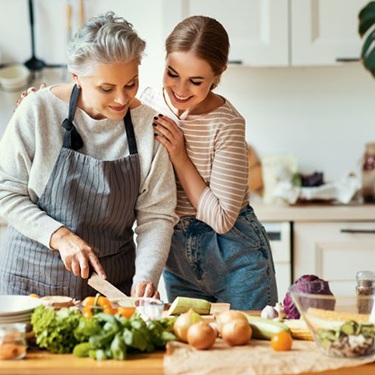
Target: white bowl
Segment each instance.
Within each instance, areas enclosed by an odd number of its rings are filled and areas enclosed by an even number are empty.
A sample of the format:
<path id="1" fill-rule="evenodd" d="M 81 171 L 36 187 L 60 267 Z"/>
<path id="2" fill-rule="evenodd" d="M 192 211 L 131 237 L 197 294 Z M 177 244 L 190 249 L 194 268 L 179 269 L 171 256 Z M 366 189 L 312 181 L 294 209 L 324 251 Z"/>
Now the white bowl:
<path id="1" fill-rule="evenodd" d="M 21 64 L 15 64 L 0 69 L 0 83 L 2 88 L 7 91 L 14 91 L 19 90 L 27 86 L 30 76 L 30 72 L 27 67 Z"/>

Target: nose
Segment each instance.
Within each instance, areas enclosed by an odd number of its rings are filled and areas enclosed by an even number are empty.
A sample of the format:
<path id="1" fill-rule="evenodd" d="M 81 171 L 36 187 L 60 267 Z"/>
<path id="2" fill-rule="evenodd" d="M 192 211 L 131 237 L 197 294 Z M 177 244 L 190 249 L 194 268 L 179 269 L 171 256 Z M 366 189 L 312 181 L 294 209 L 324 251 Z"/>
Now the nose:
<path id="1" fill-rule="evenodd" d="M 183 95 L 187 93 L 188 91 L 188 82 L 184 80 L 180 80 L 176 87 L 178 94 Z"/>
<path id="2" fill-rule="evenodd" d="M 122 105 L 124 105 L 128 100 L 128 96 L 125 91 L 119 90 L 117 90 L 115 96 L 114 101 L 119 104 Z"/>

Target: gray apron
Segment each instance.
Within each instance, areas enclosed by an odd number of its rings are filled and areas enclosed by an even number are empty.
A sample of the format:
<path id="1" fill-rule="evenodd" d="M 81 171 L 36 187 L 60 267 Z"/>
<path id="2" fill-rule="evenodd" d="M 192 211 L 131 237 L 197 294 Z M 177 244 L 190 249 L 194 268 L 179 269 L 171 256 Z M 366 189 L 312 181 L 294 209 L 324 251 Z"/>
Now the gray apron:
<path id="1" fill-rule="evenodd" d="M 130 155 L 114 161 L 103 161 L 94 159 L 76 151 L 84 145 L 73 123 L 73 119 L 80 91 L 75 85 L 70 99 L 69 116 L 62 124 L 65 130 L 63 145 L 46 187 L 37 204 L 42 210 L 85 240 L 95 251 L 107 275 L 107 279 L 125 293 L 129 294 L 135 270 L 135 247 L 132 227 L 135 220 L 135 206 L 138 195 L 140 182 L 140 167 L 134 131 L 129 109 L 124 120 Z M 81 299 L 96 293 L 80 276 L 76 277 L 72 272 L 67 271 L 57 250 L 52 250 L 39 243 L 24 236 L 13 227 L 9 226 L 6 233 L 0 255 L 0 294 L 19 294 L 24 295 L 35 293 L 41 296 L 52 295 L 63 295 Z"/>

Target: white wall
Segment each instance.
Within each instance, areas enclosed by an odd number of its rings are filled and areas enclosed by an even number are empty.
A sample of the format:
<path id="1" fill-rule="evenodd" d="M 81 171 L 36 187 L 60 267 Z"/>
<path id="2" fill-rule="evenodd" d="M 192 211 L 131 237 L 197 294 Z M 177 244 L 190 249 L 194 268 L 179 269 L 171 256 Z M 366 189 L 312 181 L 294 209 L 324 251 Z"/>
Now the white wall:
<path id="1" fill-rule="evenodd" d="M 298 157 L 300 170 L 305 173 L 324 171 L 326 181 L 339 179 L 349 171 L 357 169 L 364 151 L 365 142 L 375 141 L 375 81 L 359 62 L 335 67 L 259 69 L 242 67 L 229 68 L 223 77 L 219 92 L 227 96 L 247 119 L 247 141 L 253 145 L 260 156 L 270 153 L 291 152 Z"/>
<path id="2" fill-rule="evenodd" d="M 247 141 L 253 145 L 260 156 L 270 153 L 281 152 L 291 152 L 298 157 L 300 170 L 305 173 L 316 171 L 323 171 L 327 181 L 339 179 L 350 170 L 355 170 L 363 153 L 365 142 L 375 141 L 375 80 L 358 62 L 336 67 L 302 68 L 260 68 L 230 67 L 225 74 L 217 91 L 227 97 L 241 112 L 247 120 Z M 163 68 L 165 31 L 163 25 L 162 0 L 85 0 L 89 7 L 86 13 L 88 17 L 111 10 L 123 16 L 133 23 L 138 32 L 148 42 L 147 53 L 141 67 L 141 89 L 148 85 L 156 85 L 160 83 Z M 49 63 L 65 63 L 66 29 L 66 0 L 35 0 L 36 55 Z M 0 0 L 0 47 L 3 62 L 23 62 L 31 57 L 30 34 L 28 15 L 27 0 Z M 77 14 L 74 20 L 76 25 L 78 19 Z M 78 4 L 78 0 L 72 0 L 74 4 Z M 9 116 L 14 109 L 10 107 Z"/>

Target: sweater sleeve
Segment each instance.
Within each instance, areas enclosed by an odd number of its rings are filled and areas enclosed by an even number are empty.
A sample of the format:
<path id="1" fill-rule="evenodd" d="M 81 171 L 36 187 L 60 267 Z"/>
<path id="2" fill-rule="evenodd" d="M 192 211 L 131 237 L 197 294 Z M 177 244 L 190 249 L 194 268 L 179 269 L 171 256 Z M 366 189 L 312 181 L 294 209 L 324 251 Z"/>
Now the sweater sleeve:
<path id="1" fill-rule="evenodd" d="M 33 163 L 37 149 L 36 145 L 38 141 L 43 135 L 37 136 L 36 129 L 44 126 L 40 124 L 43 119 L 36 116 L 36 112 L 30 104 L 30 100 L 34 100 L 35 98 L 30 99 L 26 98 L 22 104 L 13 115 L 0 142 L 0 215 L 11 225 L 24 235 L 49 247 L 50 235 L 59 228 L 62 224 L 56 221 L 49 216 L 37 206 L 37 195 L 29 186 L 30 171 L 34 167 Z"/>
<path id="2" fill-rule="evenodd" d="M 245 120 L 240 116 L 236 116 L 221 126 L 216 138 L 215 151 L 214 156 L 209 184 L 200 197 L 198 204 L 196 218 L 210 225 L 218 234 L 223 234 L 229 231 L 233 226 L 244 203 L 244 197 L 247 197 L 248 185 L 247 186 L 248 174 L 248 169 L 247 146 L 245 138 Z"/>
<path id="3" fill-rule="evenodd" d="M 175 213 L 176 203 L 176 186 L 173 169 L 166 150 L 160 144 L 155 141 L 154 145 L 155 151 L 149 172 L 141 188 L 141 192 L 138 198 L 136 209 L 137 211 L 137 225 L 135 230 L 137 237 L 136 271 L 133 282 L 136 283 L 142 280 L 150 281 L 157 285 L 169 253 L 173 228 L 178 219 Z"/>

